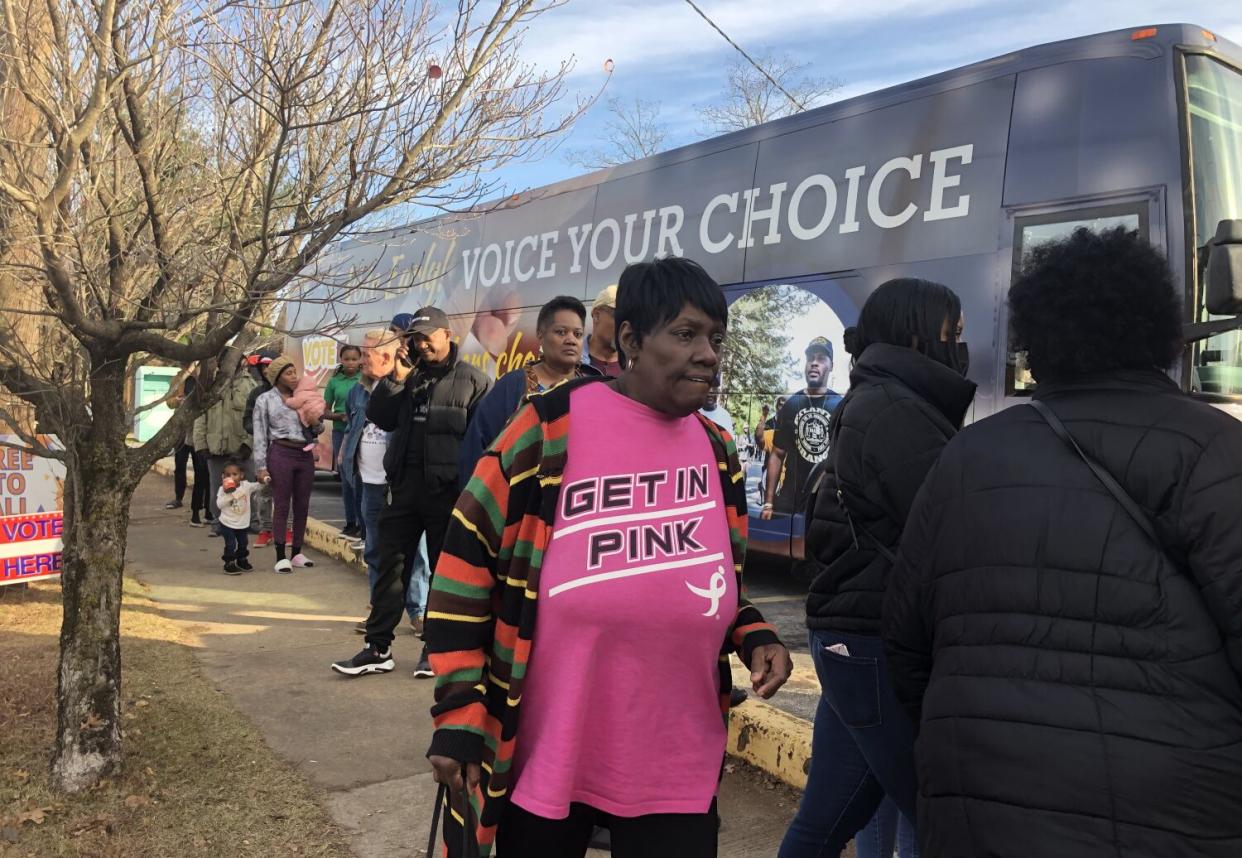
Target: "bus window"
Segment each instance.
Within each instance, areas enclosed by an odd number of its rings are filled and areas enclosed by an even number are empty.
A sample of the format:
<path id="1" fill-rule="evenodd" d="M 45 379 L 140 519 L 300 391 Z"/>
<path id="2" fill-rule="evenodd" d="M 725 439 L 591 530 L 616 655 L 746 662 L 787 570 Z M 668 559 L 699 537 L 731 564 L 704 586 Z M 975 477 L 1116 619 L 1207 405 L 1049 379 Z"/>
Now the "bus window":
<path id="1" fill-rule="evenodd" d="M 1110 206 L 1090 209 L 1017 219 L 1014 248 L 1013 276 L 1016 277 L 1031 249 L 1043 243 L 1065 238 L 1081 226 L 1095 232 L 1120 227 L 1137 231 L 1147 236 L 1146 215 L 1134 207 Z M 1006 369 L 1006 396 L 1028 396 L 1036 385 L 1027 365 L 1025 353 L 1008 349 Z"/>
<path id="2" fill-rule="evenodd" d="M 1211 239 L 1220 220 L 1242 218 L 1242 73 L 1206 56 L 1188 54 L 1185 58 L 1190 121 L 1189 125 L 1195 205 L 1196 246 L 1201 248 Z M 1242 395 L 1242 331 L 1230 331 L 1194 344 L 1192 389 L 1198 392 L 1232 396 Z M 1211 320 L 1202 303 L 1204 290 L 1200 288 L 1197 321 Z"/>

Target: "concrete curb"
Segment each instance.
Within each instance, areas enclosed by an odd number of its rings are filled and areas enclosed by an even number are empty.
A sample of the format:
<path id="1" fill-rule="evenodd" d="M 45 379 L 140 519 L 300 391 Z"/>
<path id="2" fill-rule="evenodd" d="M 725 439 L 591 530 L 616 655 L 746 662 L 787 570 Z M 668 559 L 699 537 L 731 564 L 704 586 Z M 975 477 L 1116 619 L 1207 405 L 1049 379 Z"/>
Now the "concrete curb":
<path id="1" fill-rule="evenodd" d="M 760 700 L 749 699 L 730 712 L 727 751 L 775 778 L 798 789 L 805 789 L 810 766 L 812 724 Z M 349 540 L 340 536 L 336 528 L 316 519 L 309 517 L 306 532 L 306 545 L 322 554 L 345 563 L 363 574 L 367 570 L 359 554 L 349 548 Z M 171 478 L 173 471 L 172 460 L 164 459 L 153 465 L 153 472 Z M 192 486 L 194 476 L 190 472 L 186 478 Z"/>

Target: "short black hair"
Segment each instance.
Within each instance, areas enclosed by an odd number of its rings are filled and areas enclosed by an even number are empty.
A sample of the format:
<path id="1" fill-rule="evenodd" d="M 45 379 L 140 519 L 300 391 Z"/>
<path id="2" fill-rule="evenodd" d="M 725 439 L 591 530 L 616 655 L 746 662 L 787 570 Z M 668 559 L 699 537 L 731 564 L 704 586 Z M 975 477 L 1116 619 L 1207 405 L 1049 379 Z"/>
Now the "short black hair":
<path id="1" fill-rule="evenodd" d="M 552 320 L 558 311 L 567 310 L 574 312 L 585 326 L 586 310 L 582 301 L 574 297 L 561 295 L 554 298 L 545 303 L 540 310 L 537 319 L 536 331 L 543 331 Z"/>
<path id="2" fill-rule="evenodd" d="M 229 459 L 222 468 L 222 470 L 232 467 L 238 468 L 244 472 L 246 469 L 246 463 L 237 459 Z"/>
<path id="3" fill-rule="evenodd" d="M 855 326 L 846 330 L 844 339 L 847 352 L 857 359 L 869 345 L 880 343 L 910 348 L 916 336 L 922 345 L 940 341 L 945 320 L 949 321 L 951 333 L 962 313 L 960 299 L 948 286 L 920 278 L 896 278 L 884 282 L 867 298 Z"/>
<path id="4" fill-rule="evenodd" d="M 1008 294 L 1011 350 L 1027 352 L 1028 366 L 1039 383 L 1071 380 L 1088 375 L 1128 369 L 1166 370 L 1175 363 L 1183 347 L 1181 299 L 1166 261 L 1160 251 L 1135 231 L 1118 227 L 1095 233 L 1082 226 L 1066 238 L 1035 246 Z"/>
<path id="5" fill-rule="evenodd" d="M 716 281 L 696 262 L 683 257 L 665 257 L 649 262 L 634 263 L 626 267 L 619 278 L 615 319 L 618 333 L 627 321 L 640 345 L 645 336 L 674 320 L 688 304 L 700 310 L 711 319 L 728 326 L 728 307 L 723 293 Z"/>
<path id="6" fill-rule="evenodd" d="M 339 351 L 339 355 L 342 359 L 347 351 L 356 351 L 360 357 L 361 355 L 361 347 L 353 344 L 344 344 Z"/>

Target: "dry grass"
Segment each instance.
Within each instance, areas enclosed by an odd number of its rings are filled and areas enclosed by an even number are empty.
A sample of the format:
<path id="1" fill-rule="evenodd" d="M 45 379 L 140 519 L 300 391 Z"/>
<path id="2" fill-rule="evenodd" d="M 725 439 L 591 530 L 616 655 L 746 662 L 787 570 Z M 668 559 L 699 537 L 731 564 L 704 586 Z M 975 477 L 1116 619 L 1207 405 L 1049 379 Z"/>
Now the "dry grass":
<path id="1" fill-rule="evenodd" d="M 55 682 L 61 611 L 57 584 L 0 589 L 0 856 L 285 856 L 345 856 L 350 854 L 339 830 L 330 822 L 307 782 L 265 746 L 257 732 L 199 672 L 176 627 L 158 614 L 137 583 L 127 580 L 122 626 L 123 650 L 125 761 L 122 776 L 80 796 L 57 795 L 48 787 L 48 765 L 56 715 Z"/>

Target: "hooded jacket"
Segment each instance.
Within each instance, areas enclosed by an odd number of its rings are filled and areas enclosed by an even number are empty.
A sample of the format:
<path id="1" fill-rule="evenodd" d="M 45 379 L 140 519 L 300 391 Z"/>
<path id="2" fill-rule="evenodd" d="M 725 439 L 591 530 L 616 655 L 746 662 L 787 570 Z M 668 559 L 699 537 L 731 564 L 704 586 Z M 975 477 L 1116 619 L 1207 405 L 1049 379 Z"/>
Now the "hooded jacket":
<path id="1" fill-rule="evenodd" d="M 1028 858 L 1235 858 L 1242 853 L 1242 429 L 1235 417 L 1184 396 L 1166 376 L 1152 370 L 1039 387 L 1034 395 L 1058 415 L 1079 445 L 1111 474 L 1154 523 L 1161 545 L 1156 547 L 1086 465 L 1030 406 L 1015 406 L 965 429 L 945 448 L 912 510 L 884 606 L 884 637 L 893 687 L 920 727 L 915 756 L 920 788 L 918 818 L 923 854 L 946 858 L 989 855 Z"/>
<path id="2" fill-rule="evenodd" d="M 926 475 L 947 442 L 956 434 L 972 401 L 976 386 L 958 373 L 912 349 L 873 343 L 861 353 L 851 373 L 851 390 L 833 414 L 828 465 L 813 482 L 808 502 L 806 541 L 807 553 L 817 569 L 807 600 L 807 626 L 857 634 L 879 635 L 883 595 L 891 563 L 875 546 L 872 536 L 895 553 L 912 502 Z M 854 526 L 846 518 L 837 497 L 838 481 Z"/>
<path id="3" fill-rule="evenodd" d="M 389 484 L 395 486 L 407 477 L 423 479 L 426 491 L 438 494 L 457 492 L 460 447 L 471 418 L 480 401 L 491 388 L 491 381 L 479 370 L 459 358 L 457 345 L 453 344 L 445 365 L 432 367 L 421 361 L 402 384 L 389 377 L 380 380 L 372 390 L 366 413 L 367 418 L 382 430 L 392 433 L 384 461 Z M 425 387 L 431 390 L 424 438 L 423 473 L 419 475 L 405 475 L 406 452 L 412 433 L 412 410 L 414 399 Z"/>
<path id="4" fill-rule="evenodd" d="M 194 449 L 207 451 L 210 456 L 221 456 L 244 457 L 249 454 L 252 443 L 251 433 L 246 431 L 244 421 L 249 396 L 255 386 L 255 382 L 248 372 L 240 372 L 229 383 L 218 401 L 196 419 L 193 427 Z"/>

